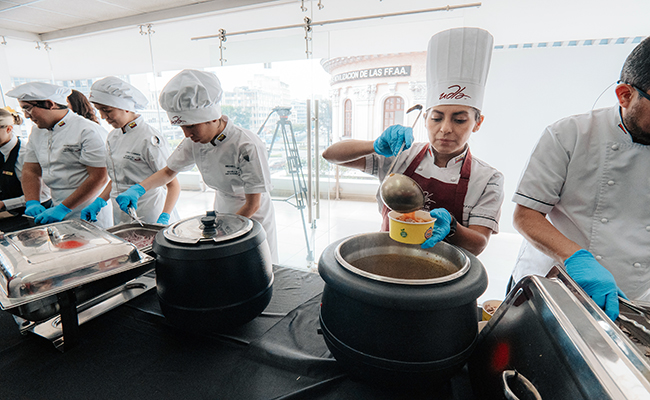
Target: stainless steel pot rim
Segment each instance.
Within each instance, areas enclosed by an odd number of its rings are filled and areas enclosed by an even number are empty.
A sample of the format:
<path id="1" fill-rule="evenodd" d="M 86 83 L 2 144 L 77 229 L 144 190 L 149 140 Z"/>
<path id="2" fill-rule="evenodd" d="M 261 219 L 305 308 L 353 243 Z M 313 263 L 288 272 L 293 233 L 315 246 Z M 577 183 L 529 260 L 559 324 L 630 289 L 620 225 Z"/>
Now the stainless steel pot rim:
<path id="1" fill-rule="evenodd" d="M 378 232 L 353 236 L 344 240 L 337 245 L 334 256 L 342 267 L 355 274 L 370 279 L 387 283 L 393 284 L 417 286 L 441 284 L 455 280 L 466 274 L 469 270 L 471 264 L 469 258 L 460 250 L 454 246 L 447 243 L 441 242 L 432 248 L 428 249 L 421 249 L 419 245 L 411 245 L 399 243 L 395 241 L 388 236 L 388 232 Z M 342 249 L 353 240 L 358 240 L 361 238 L 368 238 L 368 242 L 372 241 L 376 244 L 375 248 L 389 249 L 394 251 L 384 251 L 379 254 L 393 254 L 396 248 L 398 253 L 407 254 L 413 254 L 417 256 L 422 256 L 422 252 L 436 255 L 438 258 L 449 259 L 436 254 L 440 252 L 448 253 L 458 258 L 456 263 L 459 267 L 458 271 L 440 278 L 424 279 L 409 279 L 395 278 L 374 274 L 360 269 L 347 262 L 342 254 Z"/>

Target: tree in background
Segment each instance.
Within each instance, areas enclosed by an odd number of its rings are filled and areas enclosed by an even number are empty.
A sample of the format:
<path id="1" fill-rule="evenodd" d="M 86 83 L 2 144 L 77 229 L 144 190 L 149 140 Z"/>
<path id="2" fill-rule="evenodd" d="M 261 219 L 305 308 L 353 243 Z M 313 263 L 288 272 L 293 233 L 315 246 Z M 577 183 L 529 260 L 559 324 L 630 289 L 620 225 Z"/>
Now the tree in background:
<path id="1" fill-rule="evenodd" d="M 252 130 L 251 125 L 251 115 L 250 110 L 243 107 L 238 107 L 227 105 L 221 105 L 222 114 L 226 115 L 232 120 L 234 124 L 243 128 L 246 129 Z"/>

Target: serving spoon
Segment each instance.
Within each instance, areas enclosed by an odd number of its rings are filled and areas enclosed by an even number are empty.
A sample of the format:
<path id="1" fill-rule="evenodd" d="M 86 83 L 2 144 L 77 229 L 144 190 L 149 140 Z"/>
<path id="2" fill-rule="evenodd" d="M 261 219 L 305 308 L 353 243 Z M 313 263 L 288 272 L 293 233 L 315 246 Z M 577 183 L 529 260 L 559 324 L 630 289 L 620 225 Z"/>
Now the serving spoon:
<path id="1" fill-rule="evenodd" d="M 380 196 L 385 205 L 390 209 L 402 213 L 409 213 L 423 208 L 424 204 L 424 193 L 421 187 L 414 180 L 407 176 L 399 173 L 391 173 L 394 166 L 405 146 L 405 142 L 403 142 L 389 169 L 386 177 L 382 183 L 380 189 Z M 423 110 L 423 105 L 417 104 L 407 110 L 407 114 L 415 110 L 420 110 L 412 126 L 414 128 Z"/>

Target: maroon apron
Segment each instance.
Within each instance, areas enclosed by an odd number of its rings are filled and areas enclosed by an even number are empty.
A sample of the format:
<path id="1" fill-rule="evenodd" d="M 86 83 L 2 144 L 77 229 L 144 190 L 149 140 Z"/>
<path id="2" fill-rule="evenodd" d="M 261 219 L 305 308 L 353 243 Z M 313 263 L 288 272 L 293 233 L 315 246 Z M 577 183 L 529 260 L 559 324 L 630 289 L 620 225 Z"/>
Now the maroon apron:
<path id="1" fill-rule="evenodd" d="M 444 208 L 452 214 L 460 224 L 463 220 L 463 212 L 464 200 L 467 193 L 471 169 L 471 165 L 472 157 L 469 148 L 461 168 L 459 184 L 446 183 L 433 178 L 425 178 L 415 172 L 416 168 L 418 167 L 429 150 L 429 146 L 425 146 L 408 167 L 404 174 L 418 183 L 425 193 L 425 204 L 422 210 L 429 211 L 435 208 Z M 388 231 L 389 227 L 388 209 L 384 203 L 382 210 L 382 222 L 381 231 Z"/>

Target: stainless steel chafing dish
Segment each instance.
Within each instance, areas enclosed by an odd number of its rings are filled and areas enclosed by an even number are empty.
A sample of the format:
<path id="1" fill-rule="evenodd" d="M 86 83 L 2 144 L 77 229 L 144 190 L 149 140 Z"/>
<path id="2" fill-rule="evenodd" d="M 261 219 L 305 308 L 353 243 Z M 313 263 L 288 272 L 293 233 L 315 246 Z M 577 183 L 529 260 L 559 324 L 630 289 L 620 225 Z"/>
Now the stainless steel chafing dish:
<path id="1" fill-rule="evenodd" d="M 479 335 L 476 348 L 469 361 L 469 369 L 474 392 L 482 398 L 581 399 L 650 399 L 650 366 L 646 352 L 640 344 L 649 342 L 650 336 L 640 338 L 640 342 L 636 343 L 618 327 L 620 321 L 612 322 L 606 315 L 562 269 L 554 267 L 546 277 L 534 276 L 525 277 L 509 294 Z M 621 313 L 623 319 L 631 317 L 630 310 L 622 306 Z M 638 333 L 649 334 L 645 332 L 641 328 Z"/>
<path id="2" fill-rule="evenodd" d="M 63 331 L 65 335 L 67 319 L 69 327 L 89 318 L 77 317 L 77 311 L 81 311 L 96 305 L 94 299 L 140 276 L 154 268 L 154 258 L 139 251 L 135 245 L 82 220 L 70 220 L 0 235 L 0 307 L 26 321 L 23 325 L 38 334 L 33 325 L 55 317 L 60 313 L 63 320 Z M 136 285 L 140 291 L 156 286 L 154 280 L 152 285 L 149 281 Z M 57 333 L 43 335 L 53 340 Z M 132 293 L 125 296 L 126 300 L 133 297 Z M 131 283 L 126 289 L 135 288 Z M 98 314 L 96 306 L 92 314 Z"/>

